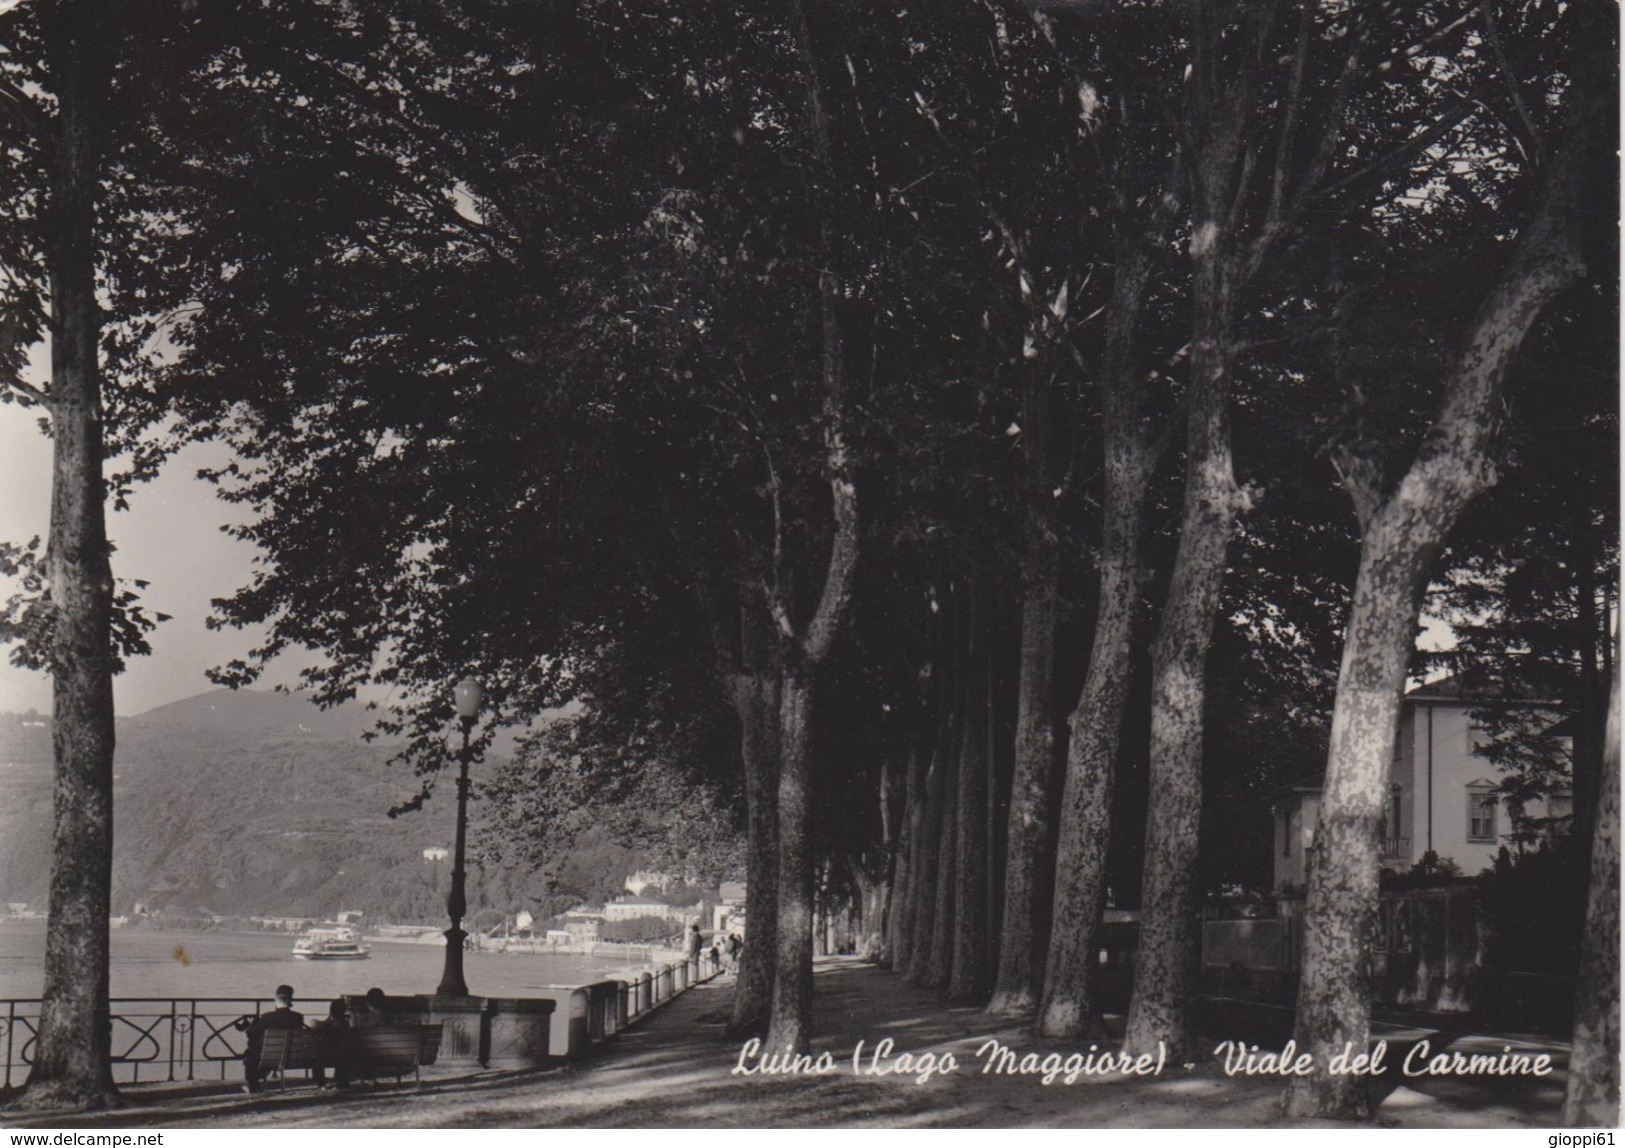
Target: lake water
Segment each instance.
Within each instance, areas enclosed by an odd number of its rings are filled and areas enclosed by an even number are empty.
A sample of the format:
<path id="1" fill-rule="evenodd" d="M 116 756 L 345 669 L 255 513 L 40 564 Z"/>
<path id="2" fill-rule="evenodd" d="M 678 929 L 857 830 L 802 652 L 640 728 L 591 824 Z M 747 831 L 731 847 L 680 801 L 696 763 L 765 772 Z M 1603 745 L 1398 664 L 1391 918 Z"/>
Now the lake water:
<path id="1" fill-rule="evenodd" d="M 378 986 L 391 996 L 433 992 L 439 983 L 444 959 L 444 944 L 372 942 L 371 957 L 362 961 L 305 961 L 292 958 L 292 934 L 225 934 L 116 929 L 111 932 L 111 996 L 115 999 L 139 997 L 269 999 L 278 983 L 291 984 L 297 1000 L 317 1001 Z M 579 984 L 613 977 L 617 971 L 640 967 L 646 962 L 604 957 L 470 952 L 464 958 L 465 980 L 472 994 L 484 996 L 524 996 L 549 985 Z M 44 922 L 0 923 L 0 999 L 38 998 L 43 990 Z"/>

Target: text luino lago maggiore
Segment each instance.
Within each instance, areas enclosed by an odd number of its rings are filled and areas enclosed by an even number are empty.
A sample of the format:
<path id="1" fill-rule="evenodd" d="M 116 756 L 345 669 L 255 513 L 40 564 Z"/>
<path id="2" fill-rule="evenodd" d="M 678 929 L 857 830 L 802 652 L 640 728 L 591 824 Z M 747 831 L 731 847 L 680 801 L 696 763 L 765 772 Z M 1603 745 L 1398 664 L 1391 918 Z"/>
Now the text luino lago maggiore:
<path id="1" fill-rule="evenodd" d="M 873 1044 L 860 1039 L 846 1059 L 838 1060 L 833 1052 L 810 1054 L 764 1051 L 758 1038 L 743 1043 L 731 1075 L 752 1076 L 814 1076 L 839 1074 L 848 1063 L 851 1075 L 861 1077 L 894 1077 L 920 1084 L 962 1071 L 954 1051 L 898 1052 L 890 1037 Z M 1402 1076 L 1546 1076 L 1553 1070 L 1549 1054 L 1514 1051 L 1509 1044 L 1496 1053 L 1433 1052 L 1429 1040 L 1421 1040 L 1400 1055 L 1391 1056 L 1387 1041 L 1379 1041 L 1367 1051 L 1356 1053 L 1351 1042 L 1326 1063 L 1328 1075 L 1383 1076 L 1396 1068 Z M 987 1076 L 1033 1077 L 1042 1085 L 1071 1084 L 1088 1077 L 1161 1076 L 1167 1066 L 1166 1046 L 1159 1040 L 1157 1050 L 1136 1055 L 1091 1045 L 1087 1052 L 1023 1052 L 991 1037 L 980 1044 L 965 1069 Z M 1314 1057 L 1289 1040 L 1281 1051 L 1261 1051 L 1259 1046 L 1226 1039 L 1213 1050 L 1226 1076 L 1277 1077 L 1311 1076 L 1319 1070 Z M 1181 1065 L 1187 1072 L 1197 1067 L 1193 1062 Z"/>

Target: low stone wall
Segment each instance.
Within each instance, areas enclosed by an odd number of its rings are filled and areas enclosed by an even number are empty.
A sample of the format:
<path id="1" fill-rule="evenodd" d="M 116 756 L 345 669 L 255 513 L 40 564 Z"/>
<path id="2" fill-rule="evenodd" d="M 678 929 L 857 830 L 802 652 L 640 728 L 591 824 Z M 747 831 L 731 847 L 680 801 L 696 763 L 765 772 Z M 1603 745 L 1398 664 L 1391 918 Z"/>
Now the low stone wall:
<path id="1" fill-rule="evenodd" d="M 679 960 L 626 971 L 611 979 L 584 985 L 547 986 L 531 997 L 445 997 L 427 994 L 386 997 L 385 1015 L 390 1024 L 440 1023 L 443 1027 L 438 1065 L 514 1069 L 537 1067 L 575 1058 L 661 1007 L 690 987 L 720 975 L 706 963 Z M 352 1009 L 359 1012 L 364 997 L 356 995 L 346 998 Z"/>

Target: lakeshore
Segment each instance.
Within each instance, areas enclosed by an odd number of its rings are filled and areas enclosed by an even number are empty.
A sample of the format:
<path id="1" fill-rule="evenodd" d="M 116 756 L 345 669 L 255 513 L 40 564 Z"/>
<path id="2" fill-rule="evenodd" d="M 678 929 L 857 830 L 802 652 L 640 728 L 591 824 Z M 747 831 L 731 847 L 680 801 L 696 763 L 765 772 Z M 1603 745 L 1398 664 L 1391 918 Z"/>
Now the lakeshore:
<path id="1" fill-rule="evenodd" d="M 727 978 L 693 988 L 570 1066 L 519 1072 L 428 1071 L 422 1090 L 385 1088 L 338 1095 L 300 1088 L 281 1095 L 241 1096 L 220 1085 L 127 1089 L 133 1107 L 118 1112 L 63 1117 L 5 1113 L 0 1123 L 27 1128 L 237 1128 L 836 1127 L 881 1128 L 1021 1127 L 1286 1127 L 1276 1108 L 1282 1085 L 1279 1075 L 1226 1075 L 1222 1055 L 1167 1066 L 1159 1075 L 1082 1071 L 1066 1082 L 1067 1059 L 1113 1043 L 1040 1039 L 1019 1024 L 991 1020 L 977 1007 L 945 1007 L 937 996 L 854 957 L 819 960 L 812 1051 L 829 1054 L 832 1071 L 768 1075 L 736 1073 L 744 1043 L 725 1034 L 733 987 Z M 1459 1034 L 1388 1024 L 1374 1032 L 1397 1049 L 1428 1039 L 1433 1050 L 1495 1056 L 1509 1040 L 1524 1054 L 1550 1056 L 1555 1071 L 1539 1076 L 1491 1077 L 1458 1075 L 1403 1078 L 1396 1072 L 1370 1081 L 1379 1126 L 1417 1128 L 1547 1128 L 1558 1124 L 1567 1062 L 1566 1044 L 1483 1034 Z M 976 1054 L 990 1040 L 1018 1054 L 1009 1071 L 984 1071 L 996 1058 Z M 951 1055 L 958 1070 L 923 1072 L 926 1056 L 939 1069 Z M 1043 1064 L 1052 1055 L 1060 1071 L 1046 1083 Z M 1028 1054 L 1040 1071 L 1019 1071 Z"/>
<path id="2" fill-rule="evenodd" d="M 120 929 L 112 932 L 111 990 L 113 998 L 267 998 L 278 983 L 293 983 L 300 1000 L 314 1001 L 378 985 L 391 994 L 429 991 L 440 978 L 445 938 L 436 934 L 432 943 L 413 943 L 393 937 L 373 938 L 370 958 L 356 961 L 299 961 L 292 956 L 293 935 L 271 932 L 205 932 Z M 568 953 L 544 948 L 534 951 L 475 950 L 465 955 L 470 981 L 493 995 L 525 996 L 540 987 L 587 982 L 663 959 L 644 948 Z M 43 986 L 44 927 L 0 923 L 0 999 L 38 999 Z"/>

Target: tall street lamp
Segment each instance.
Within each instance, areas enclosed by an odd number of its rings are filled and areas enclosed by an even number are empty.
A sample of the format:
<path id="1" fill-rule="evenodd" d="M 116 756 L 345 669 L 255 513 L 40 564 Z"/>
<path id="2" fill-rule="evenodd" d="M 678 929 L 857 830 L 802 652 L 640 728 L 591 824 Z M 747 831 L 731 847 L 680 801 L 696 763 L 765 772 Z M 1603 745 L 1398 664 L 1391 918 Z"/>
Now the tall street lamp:
<path id="1" fill-rule="evenodd" d="M 464 944 L 467 934 L 459 927 L 466 910 L 465 883 L 466 812 L 469 789 L 470 735 L 480 708 L 483 692 L 480 683 L 471 678 L 465 678 L 454 686 L 455 707 L 462 729 L 459 776 L 457 782 L 457 815 L 454 860 L 447 906 L 452 926 L 445 931 L 446 945 L 444 968 L 437 996 L 467 997 L 468 993 L 463 973 Z"/>

